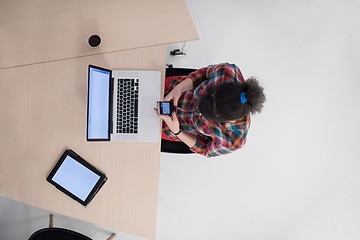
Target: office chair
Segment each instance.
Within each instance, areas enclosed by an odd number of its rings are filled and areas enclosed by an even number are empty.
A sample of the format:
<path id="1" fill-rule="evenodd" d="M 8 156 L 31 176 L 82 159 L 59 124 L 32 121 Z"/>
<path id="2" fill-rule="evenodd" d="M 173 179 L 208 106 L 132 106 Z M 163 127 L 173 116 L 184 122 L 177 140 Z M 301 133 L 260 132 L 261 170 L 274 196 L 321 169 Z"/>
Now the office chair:
<path id="1" fill-rule="evenodd" d="M 68 229 L 60 228 L 54 228 L 53 225 L 53 216 L 54 215 L 50 214 L 49 219 L 49 227 L 47 228 L 41 229 L 37 231 L 30 236 L 29 240 L 91 240 L 91 238 L 79 233 Z M 114 233 L 106 240 L 112 240 L 117 235 Z"/>
<path id="2" fill-rule="evenodd" d="M 193 153 L 185 143 L 181 142 L 171 141 L 166 139 L 162 139 L 161 142 L 161 152 L 171 153 L 184 154 L 188 154 Z M 186 76 L 190 74 L 192 72 L 196 70 L 197 69 L 178 68 L 174 68 L 170 67 L 166 69 L 166 73 L 165 76 L 166 78 L 170 77 L 179 76 Z M 167 81 L 165 84 L 169 84 Z"/>

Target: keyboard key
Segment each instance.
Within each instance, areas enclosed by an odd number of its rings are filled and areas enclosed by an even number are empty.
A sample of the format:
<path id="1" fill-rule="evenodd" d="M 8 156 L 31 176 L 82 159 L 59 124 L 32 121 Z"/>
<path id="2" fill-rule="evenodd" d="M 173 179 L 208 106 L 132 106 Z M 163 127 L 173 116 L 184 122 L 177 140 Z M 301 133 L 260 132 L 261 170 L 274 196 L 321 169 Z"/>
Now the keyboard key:
<path id="1" fill-rule="evenodd" d="M 134 112 L 134 116 L 137 117 L 138 115 L 138 99 L 135 99 L 135 105 Z"/>

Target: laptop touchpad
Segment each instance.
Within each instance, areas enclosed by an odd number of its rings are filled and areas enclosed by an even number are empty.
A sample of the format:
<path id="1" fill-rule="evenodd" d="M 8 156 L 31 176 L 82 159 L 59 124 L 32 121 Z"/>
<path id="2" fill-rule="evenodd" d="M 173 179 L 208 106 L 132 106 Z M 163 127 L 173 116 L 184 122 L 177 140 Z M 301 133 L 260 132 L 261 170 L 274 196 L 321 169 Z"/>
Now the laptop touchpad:
<path id="1" fill-rule="evenodd" d="M 158 100 L 156 96 L 145 96 L 140 99 L 140 104 L 141 108 L 140 112 L 140 116 L 147 117 L 156 117 L 156 115 L 154 111 L 154 107 L 156 107 L 156 104 Z"/>

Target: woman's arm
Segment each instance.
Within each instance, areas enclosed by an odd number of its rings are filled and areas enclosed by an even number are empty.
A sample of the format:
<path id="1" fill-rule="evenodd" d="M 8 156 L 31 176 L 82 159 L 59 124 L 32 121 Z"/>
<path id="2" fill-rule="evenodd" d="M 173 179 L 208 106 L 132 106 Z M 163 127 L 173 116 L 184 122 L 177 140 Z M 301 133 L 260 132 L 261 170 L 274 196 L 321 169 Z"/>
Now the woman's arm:
<path id="1" fill-rule="evenodd" d="M 177 135 L 178 138 L 188 146 L 190 147 L 188 148 L 192 148 L 196 143 L 197 139 L 197 137 L 193 135 L 183 131 L 181 131 L 180 134 Z"/>
<path id="2" fill-rule="evenodd" d="M 230 71 L 230 76 L 232 72 L 233 74 L 233 68 L 228 66 L 230 66 L 230 65 L 226 63 L 222 63 L 224 64 L 213 65 L 209 65 L 211 66 L 201 68 L 189 74 L 187 78 L 175 86 L 171 92 L 164 98 L 164 101 L 169 101 L 173 100 L 173 101 L 175 108 L 178 104 L 178 101 L 181 96 L 182 93 L 189 90 L 192 90 L 198 86 L 204 81 L 205 81 L 210 78 L 211 75 L 215 72 L 220 70 L 220 71 L 217 75 L 218 77 L 219 75 L 221 79 L 225 77 L 221 75 L 226 71 L 222 71 L 221 70 L 222 68 L 227 70 L 228 71 Z"/>
<path id="3" fill-rule="evenodd" d="M 193 82 L 191 79 L 187 78 L 175 86 L 172 90 L 164 99 L 164 101 L 169 101 L 173 100 L 173 105 L 174 103 L 175 109 L 177 107 L 179 98 L 180 98 L 182 93 L 186 91 L 194 89 L 193 88 Z"/>
<path id="4" fill-rule="evenodd" d="M 154 110 L 161 119 L 164 120 L 167 125 L 172 133 L 176 133 L 180 132 L 177 136 L 178 138 L 191 148 L 192 147 L 194 146 L 197 140 L 197 137 L 193 135 L 186 132 L 180 131 L 180 125 L 175 111 L 173 112 L 171 116 L 167 115 L 162 115 L 158 114 L 156 109 L 154 109 Z"/>

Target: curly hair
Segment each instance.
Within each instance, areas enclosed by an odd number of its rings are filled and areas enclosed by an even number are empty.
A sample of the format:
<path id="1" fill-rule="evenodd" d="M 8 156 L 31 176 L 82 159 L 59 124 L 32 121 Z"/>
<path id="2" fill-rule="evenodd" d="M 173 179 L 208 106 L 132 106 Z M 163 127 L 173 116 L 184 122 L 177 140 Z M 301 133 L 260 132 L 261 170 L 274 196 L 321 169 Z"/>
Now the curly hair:
<path id="1" fill-rule="evenodd" d="M 199 111 L 208 119 L 220 122 L 224 122 L 232 120 L 238 120 L 250 114 L 260 113 L 263 107 L 263 104 L 266 100 L 263 87 L 260 86 L 257 79 L 252 77 L 241 83 L 223 83 L 218 85 L 208 86 L 205 91 L 205 94 L 200 97 L 199 104 Z M 247 101 L 241 100 L 242 92 Z"/>

